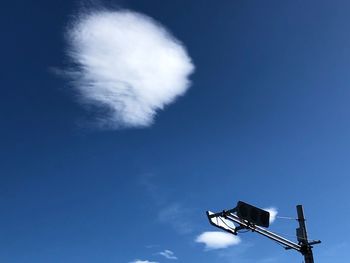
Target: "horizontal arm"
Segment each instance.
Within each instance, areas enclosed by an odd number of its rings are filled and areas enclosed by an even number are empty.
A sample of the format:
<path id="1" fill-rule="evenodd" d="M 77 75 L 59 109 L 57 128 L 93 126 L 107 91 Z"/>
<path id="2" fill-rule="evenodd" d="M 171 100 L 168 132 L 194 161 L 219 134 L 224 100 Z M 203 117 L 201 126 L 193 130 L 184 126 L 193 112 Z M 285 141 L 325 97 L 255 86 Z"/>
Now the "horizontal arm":
<path id="1" fill-rule="evenodd" d="M 300 245 L 289 240 L 276 234 L 265 229 L 261 227 L 250 224 L 245 220 L 240 219 L 237 215 L 233 214 L 230 209 L 229 211 L 225 211 L 217 213 L 213 213 L 209 211 L 207 211 L 207 215 L 209 220 L 211 224 L 219 228 L 236 235 L 237 234 L 234 230 L 219 224 L 212 220 L 214 218 L 220 217 L 228 220 L 232 222 L 236 223 L 245 228 L 258 233 L 285 246 L 287 248 L 296 250 L 300 252 L 301 251 L 301 247 Z"/>

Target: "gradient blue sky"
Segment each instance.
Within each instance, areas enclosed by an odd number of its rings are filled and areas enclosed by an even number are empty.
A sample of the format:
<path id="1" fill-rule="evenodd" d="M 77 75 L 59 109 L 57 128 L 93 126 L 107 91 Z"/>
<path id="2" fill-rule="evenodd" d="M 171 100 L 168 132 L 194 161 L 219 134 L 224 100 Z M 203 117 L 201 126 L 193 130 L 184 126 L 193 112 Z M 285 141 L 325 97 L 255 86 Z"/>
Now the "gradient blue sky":
<path id="1" fill-rule="evenodd" d="M 1 36 L 0 171 L 0 261 L 6 263 L 126 263 L 139 259 L 161 262 L 206 263 L 301 262 L 302 258 L 296 252 L 287 251 L 270 241 L 253 233 L 241 235 L 241 244 L 221 250 L 204 251 L 204 245 L 193 242 L 200 233 L 215 230 L 208 223 L 204 212 L 209 209 L 216 211 L 233 207 L 239 199 L 263 207 L 276 206 L 280 216 L 296 216 L 295 205 L 304 204 L 310 239 L 320 239 L 324 242 L 314 249 L 316 263 L 348 262 L 350 247 L 348 238 L 350 151 L 350 73 L 350 1 L 166 1 L 162 0 L 102 1 L 102 5 L 129 9 L 148 15 L 166 26 L 186 47 L 197 70 L 191 77 L 193 83 L 187 94 L 159 113 L 153 126 L 141 129 L 99 130 L 84 126 L 83 120 L 94 115 L 79 104 L 67 81 L 53 73 L 52 68 L 62 68 L 66 64 L 64 30 L 71 16 L 77 13 L 81 5 L 80 1 L 27 1 L 13 0 L 2 3 Z M 270 229 L 293 239 L 296 221 L 277 219 Z M 156 253 L 167 249 L 173 251 L 179 260 L 169 260 Z"/>

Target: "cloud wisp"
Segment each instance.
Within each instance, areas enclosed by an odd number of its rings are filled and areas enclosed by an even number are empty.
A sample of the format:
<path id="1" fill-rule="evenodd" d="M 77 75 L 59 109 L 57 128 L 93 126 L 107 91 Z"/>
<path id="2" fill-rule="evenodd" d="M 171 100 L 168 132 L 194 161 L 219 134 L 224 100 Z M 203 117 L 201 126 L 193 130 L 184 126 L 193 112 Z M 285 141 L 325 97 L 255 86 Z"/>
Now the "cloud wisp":
<path id="1" fill-rule="evenodd" d="M 192 232 L 193 231 L 193 227 L 191 222 L 187 219 L 189 211 L 184 207 L 178 203 L 173 203 L 175 204 L 170 204 L 166 207 L 161 210 L 158 214 L 158 219 L 160 222 L 169 224 L 180 234 L 188 234 Z"/>
<path id="2" fill-rule="evenodd" d="M 195 241 L 198 243 L 202 243 L 206 245 L 205 246 L 206 250 L 220 249 L 230 247 L 228 246 L 238 245 L 241 241 L 239 237 L 223 232 L 215 231 L 211 231 L 213 232 L 205 232 L 201 234 L 197 237 Z"/>
<path id="3" fill-rule="evenodd" d="M 158 253 L 158 254 L 168 259 L 172 260 L 176 260 L 179 259 L 175 256 L 174 252 L 173 252 L 170 250 L 165 250 Z"/>
<path id="4" fill-rule="evenodd" d="M 67 31 L 68 50 L 67 54 L 72 63 L 71 67 L 65 71 L 79 95 L 80 100 L 87 105 L 93 105 L 102 110 L 97 118 L 101 127 L 115 129 L 131 127 L 143 127 L 150 126 L 154 121 L 156 113 L 172 102 L 179 96 L 184 94 L 190 85 L 189 76 L 194 70 L 194 66 L 183 45 L 176 39 L 161 25 L 149 17 L 138 13 L 124 10 L 110 11 L 103 10 L 81 14 L 72 21 Z"/>
<path id="5" fill-rule="evenodd" d="M 157 263 L 159 262 L 145 260 L 141 260 L 137 259 L 138 260 L 135 260 L 129 263 Z"/>

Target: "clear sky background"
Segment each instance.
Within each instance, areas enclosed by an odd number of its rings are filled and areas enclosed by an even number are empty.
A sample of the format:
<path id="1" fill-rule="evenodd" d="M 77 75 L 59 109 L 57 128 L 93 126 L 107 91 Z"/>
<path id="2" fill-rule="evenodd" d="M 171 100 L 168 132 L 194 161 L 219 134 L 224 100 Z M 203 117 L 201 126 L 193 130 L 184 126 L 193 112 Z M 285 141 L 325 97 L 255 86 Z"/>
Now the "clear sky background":
<path id="1" fill-rule="evenodd" d="M 190 77 L 192 84 L 186 94 L 157 114 L 153 125 L 145 128 L 113 129 L 98 129 L 86 124 L 86 119 L 94 118 L 94 111 L 82 106 L 68 81 L 53 70 L 65 68 L 67 61 L 64 33 L 71 17 L 80 12 L 82 4 L 78 1 L 27 1 L 13 0 L 2 3 L 0 21 L 1 32 L 0 175 L 0 261 L 6 263 L 126 263 L 134 261 L 199 263 L 302 262 L 301 256 L 253 233 L 241 234 L 241 243 L 224 249 L 206 250 L 203 244 L 194 241 L 204 231 L 217 231 L 207 222 L 205 210 L 219 211 L 234 207 L 239 199 L 261 207 L 276 207 L 279 216 L 296 217 L 296 204 L 304 205 L 310 239 L 321 239 L 323 243 L 314 248 L 315 262 L 349 262 L 349 235 L 350 111 L 349 103 L 350 93 L 350 1 L 171 1 L 157 0 L 103 1 L 99 4 L 111 9 L 124 8 L 150 16 L 168 29 L 186 48 L 196 69 Z M 270 229 L 294 240 L 296 220 L 277 219 Z M 172 251 L 178 259 L 168 259 L 158 252 Z"/>

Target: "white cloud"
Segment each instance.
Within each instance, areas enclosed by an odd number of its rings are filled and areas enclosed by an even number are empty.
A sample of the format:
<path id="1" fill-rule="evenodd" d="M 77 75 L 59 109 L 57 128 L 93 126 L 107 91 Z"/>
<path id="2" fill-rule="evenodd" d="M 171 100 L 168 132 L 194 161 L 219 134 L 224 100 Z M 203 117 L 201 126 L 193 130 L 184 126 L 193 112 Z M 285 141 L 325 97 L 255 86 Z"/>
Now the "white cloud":
<path id="1" fill-rule="evenodd" d="M 138 259 L 129 263 L 157 263 L 159 262 L 144 260 L 140 260 Z"/>
<path id="2" fill-rule="evenodd" d="M 206 249 L 210 250 L 215 249 L 227 248 L 227 247 L 239 244 L 241 242 L 240 238 L 234 235 L 223 232 L 220 232 L 215 231 L 211 232 L 205 232 L 198 236 L 195 241 L 199 243 L 204 243 L 206 248 Z"/>
<path id="3" fill-rule="evenodd" d="M 145 15 L 129 11 L 121 10 L 117 11 L 101 11 L 91 12 L 78 16 L 72 23 L 68 29 L 67 38 L 69 44 L 67 53 L 74 65 L 66 71 L 78 93 L 82 102 L 88 105 L 94 105 L 99 107 L 105 112 L 99 118 L 99 123 L 101 127 L 114 129 L 126 127 L 142 127 L 151 125 L 157 112 L 172 102 L 179 96 L 184 94 L 190 85 L 188 77 L 193 71 L 194 67 L 183 45 L 158 23 Z"/>
<path id="4" fill-rule="evenodd" d="M 179 259 L 175 256 L 174 252 L 173 252 L 170 250 L 165 250 L 163 251 L 158 253 L 158 254 L 163 256 L 168 259 L 176 260 Z"/>
<path id="5" fill-rule="evenodd" d="M 264 210 L 269 212 L 270 214 L 270 224 L 272 224 L 275 220 L 278 213 L 277 209 L 273 207 L 269 207 L 271 208 L 264 208 Z"/>

